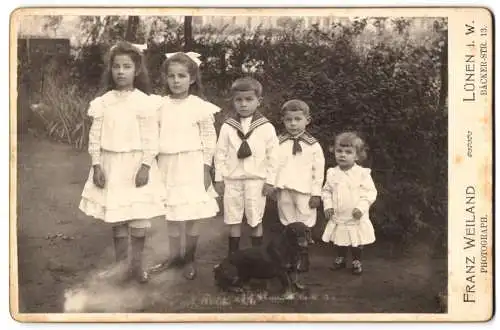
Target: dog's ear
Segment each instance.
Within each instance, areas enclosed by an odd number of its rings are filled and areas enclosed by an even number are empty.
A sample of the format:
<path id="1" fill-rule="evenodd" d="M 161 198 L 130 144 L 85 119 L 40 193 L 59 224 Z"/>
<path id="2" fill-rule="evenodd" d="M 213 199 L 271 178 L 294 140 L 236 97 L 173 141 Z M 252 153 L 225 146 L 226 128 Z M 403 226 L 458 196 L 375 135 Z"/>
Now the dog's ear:
<path id="1" fill-rule="evenodd" d="M 287 238 L 288 239 L 292 239 L 296 237 L 297 235 L 294 225 L 294 223 L 287 225 L 285 229 L 285 234 Z"/>
<path id="2" fill-rule="evenodd" d="M 304 224 L 300 222 L 298 222 L 296 227 L 295 229 L 297 234 L 303 236 L 303 235 L 307 235 L 308 229 L 308 227 Z"/>

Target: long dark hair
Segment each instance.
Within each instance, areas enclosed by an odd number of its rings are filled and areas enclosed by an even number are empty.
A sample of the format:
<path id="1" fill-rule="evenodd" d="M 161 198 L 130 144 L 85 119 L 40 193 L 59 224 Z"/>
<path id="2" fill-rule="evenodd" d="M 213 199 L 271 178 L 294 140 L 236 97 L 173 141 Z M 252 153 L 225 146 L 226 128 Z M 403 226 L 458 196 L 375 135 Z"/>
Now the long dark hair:
<path id="1" fill-rule="evenodd" d="M 102 85 L 101 89 L 102 93 L 115 89 L 116 85 L 112 76 L 112 67 L 114 59 L 117 55 L 129 55 L 135 65 L 136 71 L 136 75 L 133 83 L 134 87 L 149 95 L 151 92 L 151 85 L 143 54 L 140 50 L 128 42 L 124 41 L 120 41 L 110 49 L 106 62 L 106 67 L 102 77 Z"/>
<path id="2" fill-rule="evenodd" d="M 194 82 L 190 85 L 189 89 L 189 93 L 197 96 L 205 100 L 201 79 L 201 73 L 199 67 L 187 54 L 180 52 L 166 58 L 161 67 L 162 82 L 166 89 L 167 94 L 172 94 L 167 82 L 167 76 L 169 65 L 172 63 L 178 63 L 186 67 L 191 78 L 194 78 Z"/>

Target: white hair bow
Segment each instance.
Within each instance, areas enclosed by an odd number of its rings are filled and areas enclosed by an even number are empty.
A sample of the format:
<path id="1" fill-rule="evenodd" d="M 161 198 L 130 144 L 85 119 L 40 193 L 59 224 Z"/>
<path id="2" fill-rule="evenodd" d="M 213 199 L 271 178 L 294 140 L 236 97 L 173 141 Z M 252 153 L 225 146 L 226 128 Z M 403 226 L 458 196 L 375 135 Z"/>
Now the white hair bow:
<path id="1" fill-rule="evenodd" d="M 169 53 L 165 54 L 166 58 L 168 58 L 174 55 L 179 54 L 184 54 L 188 56 L 189 58 L 195 62 L 198 67 L 201 63 L 202 63 L 200 59 L 198 58 L 202 55 L 195 52 L 189 52 L 185 53 L 181 52 L 176 52 L 174 53 Z"/>
<path id="2" fill-rule="evenodd" d="M 147 43 L 143 44 L 137 44 L 131 43 L 131 45 L 137 48 L 142 52 L 144 52 L 148 47 Z"/>

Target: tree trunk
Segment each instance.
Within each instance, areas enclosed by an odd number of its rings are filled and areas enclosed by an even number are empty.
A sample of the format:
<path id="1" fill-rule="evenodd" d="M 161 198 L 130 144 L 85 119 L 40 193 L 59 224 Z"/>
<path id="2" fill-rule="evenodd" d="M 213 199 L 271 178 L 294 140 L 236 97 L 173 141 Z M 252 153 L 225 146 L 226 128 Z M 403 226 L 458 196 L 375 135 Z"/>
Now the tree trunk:
<path id="1" fill-rule="evenodd" d="M 184 35 L 185 39 L 184 50 L 188 51 L 192 50 L 193 44 L 192 22 L 192 16 L 185 16 L 184 21 Z"/>
<path id="2" fill-rule="evenodd" d="M 137 32 L 139 25 L 139 16 L 129 16 L 125 38 L 125 40 L 133 43 L 137 43 Z"/>

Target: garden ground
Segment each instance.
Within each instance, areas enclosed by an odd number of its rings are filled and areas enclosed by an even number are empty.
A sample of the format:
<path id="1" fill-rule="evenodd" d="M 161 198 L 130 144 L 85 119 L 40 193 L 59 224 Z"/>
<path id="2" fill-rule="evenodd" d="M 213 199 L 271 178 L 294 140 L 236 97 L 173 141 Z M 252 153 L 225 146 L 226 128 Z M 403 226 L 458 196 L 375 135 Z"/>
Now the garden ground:
<path id="1" fill-rule="evenodd" d="M 58 313 L 66 311 L 119 312 L 191 312 L 300 313 L 432 313 L 440 311 L 436 295 L 447 287 L 447 257 L 435 253 L 431 243 L 420 240 L 418 244 L 397 245 L 379 240 L 365 249 L 364 263 L 365 273 L 361 276 L 352 276 L 349 271 L 332 272 L 329 267 L 333 259 L 332 248 L 317 242 L 311 249 L 311 270 L 301 279 L 310 289 L 309 295 L 297 296 L 295 300 L 285 301 L 274 294 L 278 286 L 278 282 L 270 281 L 268 294 L 263 293 L 243 296 L 225 295 L 218 292 L 213 284 L 212 267 L 226 254 L 227 240 L 221 216 L 204 225 L 197 255 L 200 275 L 193 281 L 187 281 L 176 271 L 160 275 L 147 284 L 119 285 L 112 281 L 96 281 L 94 275 L 109 266 L 113 259 L 113 250 L 110 227 L 81 213 L 78 209 L 80 194 L 88 172 L 89 158 L 85 152 L 75 150 L 70 147 L 26 134 L 19 138 L 18 151 L 18 167 L 17 216 L 19 283 L 19 311 L 23 313 Z M 148 237 L 145 262 L 149 265 L 165 256 L 169 252 L 165 222 L 156 218 Z M 266 219 L 266 239 L 273 235 L 272 219 Z M 315 231 L 316 242 L 321 231 L 320 225 Z M 243 239 L 242 246 L 249 245 L 248 239 Z"/>

